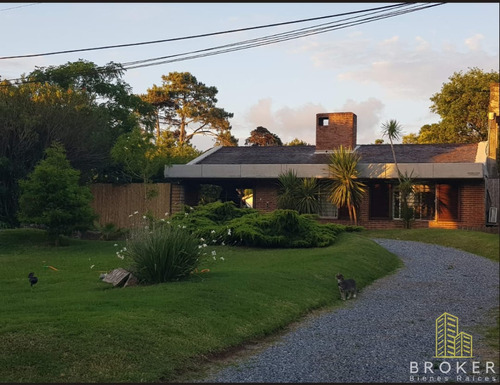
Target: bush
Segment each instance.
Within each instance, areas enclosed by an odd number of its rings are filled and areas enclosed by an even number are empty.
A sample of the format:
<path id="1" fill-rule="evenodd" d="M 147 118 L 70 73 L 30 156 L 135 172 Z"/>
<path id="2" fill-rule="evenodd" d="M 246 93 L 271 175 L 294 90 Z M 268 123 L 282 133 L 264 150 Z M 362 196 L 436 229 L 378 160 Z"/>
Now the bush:
<path id="1" fill-rule="evenodd" d="M 220 243 L 255 247 L 288 248 L 324 247 L 333 244 L 337 235 L 344 231 L 358 231 L 363 228 L 359 226 L 348 226 L 333 224 L 320 224 L 317 220 L 317 215 L 307 214 L 299 214 L 296 210 L 284 209 L 279 209 L 269 213 L 262 213 L 254 209 L 244 208 L 237 208 L 233 202 L 216 202 L 210 204 L 194 207 L 186 207 L 184 213 L 178 213 L 171 217 L 172 224 L 183 226 L 198 238 L 202 238 L 208 243 Z"/>
<path id="2" fill-rule="evenodd" d="M 66 151 L 62 145 L 56 142 L 45 150 L 46 157 L 38 163 L 26 179 L 19 181 L 20 190 L 18 219 L 23 223 L 30 225 L 34 224 L 46 229 L 51 239 L 58 246 L 61 235 L 69 235 L 74 231 L 83 231 L 91 227 L 96 216 L 90 205 L 93 199 L 89 186 L 79 186 L 80 172 L 72 167 L 66 156 Z"/>
<path id="3" fill-rule="evenodd" d="M 129 268 L 141 283 L 161 283 L 169 281 L 179 280 L 189 277 L 190 273 L 196 269 L 199 263 L 200 249 L 197 237 L 182 227 L 165 224 L 163 225 L 155 225 L 154 228 L 144 227 L 133 229 L 130 237 L 127 241 L 126 246 L 121 252 L 122 257 L 129 257 L 132 261 L 132 266 Z"/>

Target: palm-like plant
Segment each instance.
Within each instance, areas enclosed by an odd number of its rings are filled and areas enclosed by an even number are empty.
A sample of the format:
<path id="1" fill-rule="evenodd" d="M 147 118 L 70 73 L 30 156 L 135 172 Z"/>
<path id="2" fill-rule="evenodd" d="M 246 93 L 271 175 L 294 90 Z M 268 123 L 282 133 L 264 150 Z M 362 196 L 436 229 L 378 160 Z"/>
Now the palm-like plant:
<path id="1" fill-rule="evenodd" d="M 338 207 L 347 207 L 351 221 L 357 224 L 358 210 L 364 194 L 366 191 L 366 185 L 358 180 L 358 174 L 357 165 L 360 159 L 360 155 L 341 146 L 331 154 L 330 158 L 329 169 L 332 181 L 331 183 L 329 200 Z"/>
<path id="2" fill-rule="evenodd" d="M 278 199 L 277 200 L 278 208 L 295 210 L 302 214 L 313 214 L 318 212 L 319 205 L 318 196 L 319 191 L 317 179 L 313 178 L 299 178 L 294 170 L 290 169 L 285 173 L 280 174 L 278 179 L 279 189 Z"/>
<path id="3" fill-rule="evenodd" d="M 414 182 L 412 177 L 413 171 L 409 176 L 406 170 L 404 176 L 401 172 L 398 165 L 394 149 L 393 142 L 401 137 L 402 133 L 402 127 L 396 120 L 392 119 L 382 125 L 382 132 L 383 136 L 387 136 L 389 140 L 398 177 L 399 184 L 398 186 L 398 190 L 401 196 L 402 204 L 402 218 L 406 228 L 410 228 L 413 217 L 414 216 L 413 209 L 409 207 L 408 199 L 413 190 Z"/>
<path id="4" fill-rule="evenodd" d="M 397 161 L 394 149 L 394 141 L 399 139 L 402 134 L 402 127 L 396 120 L 392 119 L 382 124 L 382 132 L 383 136 L 387 136 L 390 142 L 391 149 L 395 165 L 398 175 L 398 180 L 400 180 L 400 172 Z"/>

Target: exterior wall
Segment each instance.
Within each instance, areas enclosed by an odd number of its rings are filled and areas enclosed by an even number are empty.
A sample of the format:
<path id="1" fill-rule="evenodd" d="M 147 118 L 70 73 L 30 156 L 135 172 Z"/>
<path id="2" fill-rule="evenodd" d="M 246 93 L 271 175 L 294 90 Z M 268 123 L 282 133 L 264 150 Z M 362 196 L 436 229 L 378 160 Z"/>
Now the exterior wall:
<path id="1" fill-rule="evenodd" d="M 271 212 L 277 209 L 278 188 L 275 182 L 260 182 L 255 185 L 254 190 L 254 198 L 253 202 L 254 204 L 254 208 L 260 211 L 265 212 Z"/>
<path id="2" fill-rule="evenodd" d="M 353 113 L 348 112 L 344 113 L 326 113 L 316 114 L 316 151 L 330 151 L 342 145 L 349 148 L 354 149 L 356 145 L 357 137 L 357 116 Z M 328 120 L 328 125 L 322 125 L 321 122 L 326 119 Z"/>
<path id="3" fill-rule="evenodd" d="M 486 230 L 485 186 L 482 180 L 479 181 L 469 181 L 461 184 L 459 192 L 459 220 L 455 221 L 440 221 L 438 217 L 436 220 L 416 220 L 412 222 L 412 228 L 437 228 Z M 277 209 L 277 199 L 278 195 L 276 183 L 271 182 L 260 182 L 255 188 L 254 192 L 255 200 L 254 199 L 255 208 L 263 212 L 270 212 Z M 369 219 L 369 197 L 366 193 L 360 207 L 358 225 L 370 229 L 389 229 L 404 228 L 403 220 L 385 219 Z M 335 223 L 348 225 L 353 224 L 347 219 L 319 219 L 323 223 Z"/>

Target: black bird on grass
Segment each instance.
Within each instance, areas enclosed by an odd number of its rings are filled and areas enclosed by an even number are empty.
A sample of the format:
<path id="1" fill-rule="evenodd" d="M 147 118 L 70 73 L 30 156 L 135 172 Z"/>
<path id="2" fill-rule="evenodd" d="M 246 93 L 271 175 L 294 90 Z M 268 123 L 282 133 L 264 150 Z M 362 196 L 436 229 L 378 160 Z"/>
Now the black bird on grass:
<path id="1" fill-rule="evenodd" d="M 32 288 L 34 284 L 35 285 L 38 281 L 38 278 L 36 276 L 35 277 L 33 272 L 30 272 L 28 276 L 30 284 Z"/>

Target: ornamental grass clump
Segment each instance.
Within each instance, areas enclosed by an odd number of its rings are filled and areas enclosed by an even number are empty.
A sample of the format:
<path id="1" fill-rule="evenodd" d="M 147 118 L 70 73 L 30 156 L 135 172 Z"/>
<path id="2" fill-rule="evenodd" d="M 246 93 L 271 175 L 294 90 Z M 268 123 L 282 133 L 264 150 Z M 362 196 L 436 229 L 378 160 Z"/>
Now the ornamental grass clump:
<path id="1" fill-rule="evenodd" d="M 187 278 L 197 267 L 199 263 L 200 251 L 199 242 L 198 238 L 185 229 L 180 226 L 174 226 L 167 224 L 162 225 L 157 225 L 152 228 L 146 227 L 134 229 L 130 237 L 127 241 L 127 245 L 122 252 L 122 255 L 132 261 L 132 266 L 129 268 L 141 283 L 151 284 L 179 280 Z"/>

